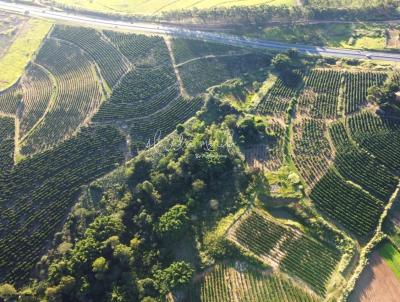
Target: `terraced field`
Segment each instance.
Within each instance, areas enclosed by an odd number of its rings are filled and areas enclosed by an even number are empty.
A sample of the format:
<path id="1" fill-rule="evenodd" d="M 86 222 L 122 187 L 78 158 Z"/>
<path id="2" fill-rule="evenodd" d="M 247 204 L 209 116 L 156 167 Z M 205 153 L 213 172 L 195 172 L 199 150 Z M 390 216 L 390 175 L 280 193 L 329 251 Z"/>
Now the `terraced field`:
<path id="1" fill-rule="evenodd" d="M 326 288 L 340 258 L 340 254 L 338 250 L 329 247 L 326 243 L 322 243 L 310 238 L 293 228 L 285 226 L 273 220 L 261 212 L 257 211 L 253 211 L 237 222 L 230 232 L 230 239 L 256 255 L 274 268 L 278 268 L 285 272 L 302 280 L 319 295 L 324 296 Z"/>
<path id="2" fill-rule="evenodd" d="M 193 302 L 201 301 L 204 302 L 222 302 L 235 301 L 258 302 L 265 301 L 284 302 L 312 302 L 321 301 L 318 297 L 300 287 L 291 281 L 278 274 L 267 272 L 261 272 L 240 262 L 233 264 L 218 264 L 212 267 L 211 271 L 207 271 L 202 277 L 190 290 L 190 295 L 188 301 Z"/>

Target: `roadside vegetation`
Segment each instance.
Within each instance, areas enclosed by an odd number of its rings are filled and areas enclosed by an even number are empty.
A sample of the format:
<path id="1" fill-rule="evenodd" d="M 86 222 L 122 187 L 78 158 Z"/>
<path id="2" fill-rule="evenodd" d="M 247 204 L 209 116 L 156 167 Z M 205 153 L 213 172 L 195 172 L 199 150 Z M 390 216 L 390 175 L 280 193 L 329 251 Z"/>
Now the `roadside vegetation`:
<path id="1" fill-rule="evenodd" d="M 144 15 L 158 15 L 164 12 L 186 9 L 205 9 L 217 7 L 247 6 L 265 4 L 266 0 L 249 0 L 241 1 L 238 3 L 234 1 L 214 0 L 213 1 L 207 0 L 188 0 L 169 1 L 161 0 L 152 0 L 148 1 L 138 0 L 131 1 L 121 0 L 111 0 L 113 1 L 105 0 L 94 1 L 86 0 L 82 1 L 72 0 L 57 0 L 52 2 L 74 8 L 78 8 L 107 13 L 133 14 Z M 282 5 L 295 5 L 295 0 L 273 0 L 266 3 L 269 5 L 275 6 Z"/>
<path id="2" fill-rule="evenodd" d="M 290 25 L 270 26 L 260 29 L 252 28 L 248 30 L 244 29 L 238 32 L 247 36 L 272 40 L 290 43 L 307 44 L 319 46 L 338 47 L 360 49 L 384 49 L 386 46 L 386 34 L 387 26 L 373 23 L 319 23 L 317 24 L 298 24 Z"/>

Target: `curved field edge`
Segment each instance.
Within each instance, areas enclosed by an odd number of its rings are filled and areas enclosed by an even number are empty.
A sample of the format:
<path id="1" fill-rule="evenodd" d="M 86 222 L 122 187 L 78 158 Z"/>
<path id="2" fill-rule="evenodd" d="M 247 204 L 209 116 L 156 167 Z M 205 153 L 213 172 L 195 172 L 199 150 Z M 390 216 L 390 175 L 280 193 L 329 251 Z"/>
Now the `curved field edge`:
<path id="1" fill-rule="evenodd" d="M 19 33 L 16 39 L 5 54 L 0 60 L 0 70 L 3 70 L 0 74 L 0 92 L 14 84 L 21 76 L 25 68 L 35 54 L 37 50 L 52 27 L 52 22 L 36 19 L 30 19 L 25 26 Z"/>

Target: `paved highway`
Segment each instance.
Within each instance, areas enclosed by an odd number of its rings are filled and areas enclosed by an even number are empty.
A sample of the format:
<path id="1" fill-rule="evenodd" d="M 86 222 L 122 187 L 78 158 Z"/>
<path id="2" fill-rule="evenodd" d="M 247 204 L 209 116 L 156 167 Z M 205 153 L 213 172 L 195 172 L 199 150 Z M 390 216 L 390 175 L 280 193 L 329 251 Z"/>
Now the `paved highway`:
<path id="1" fill-rule="evenodd" d="M 44 8 L 16 3 L 9 3 L 0 0 L 0 10 L 21 14 L 27 14 L 34 17 L 45 18 L 63 22 L 74 23 L 79 25 L 101 27 L 144 32 L 159 34 L 164 34 L 207 41 L 212 41 L 235 46 L 242 46 L 262 49 L 285 50 L 293 48 L 297 49 L 302 53 L 318 55 L 359 59 L 378 60 L 394 62 L 400 62 L 400 54 L 372 51 L 362 51 L 346 49 L 339 49 L 313 46 L 296 44 L 283 43 L 265 40 L 248 38 L 232 35 L 219 33 L 194 30 L 175 26 L 165 26 L 154 23 L 136 22 L 132 23 L 91 16 L 60 11 L 54 11 Z"/>

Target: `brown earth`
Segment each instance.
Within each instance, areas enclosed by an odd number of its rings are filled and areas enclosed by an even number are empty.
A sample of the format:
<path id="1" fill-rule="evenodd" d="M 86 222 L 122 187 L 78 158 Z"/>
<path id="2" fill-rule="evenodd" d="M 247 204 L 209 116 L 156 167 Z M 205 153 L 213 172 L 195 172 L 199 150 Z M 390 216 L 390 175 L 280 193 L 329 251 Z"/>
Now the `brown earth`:
<path id="1" fill-rule="evenodd" d="M 374 252 L 370 260 L 370 264 L 365 268 L 360 277 L 352 294 L 349 299 L 350 302 L 396 302 L 400 301 L 400 282 L 390 268 L 379 254 L 378 252 Z"/>

